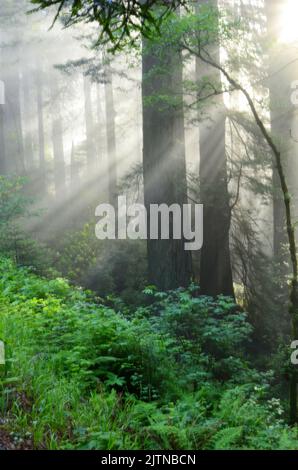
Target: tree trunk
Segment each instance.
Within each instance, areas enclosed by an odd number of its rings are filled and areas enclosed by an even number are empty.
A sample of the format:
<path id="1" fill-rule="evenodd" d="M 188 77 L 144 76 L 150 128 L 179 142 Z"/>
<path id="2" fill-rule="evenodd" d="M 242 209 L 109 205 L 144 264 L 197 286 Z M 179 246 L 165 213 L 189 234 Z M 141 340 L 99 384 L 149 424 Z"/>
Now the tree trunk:
<path id="1" fill-rule="evenodd" d="M 199 172 L 200 186 L 200 201 L 204 207 L 204 224 L 203 228 L 204 240 L 201 252 L 200 273 L 200 286 L 202 294 L 213 296 L 221 294 L 228 296 L 234 296 L 233 283 L 229 243 L 230 215 L 229 198 L 227 180 L 227 165 L 225 140 L 226 112 L 223 97 L 219 96 L 209 107 L 207 111 L 208 117 L 200 126 L 200 168 Z M 202 65 L 201 61 L 196 60 L 196 72 L 198 80 L 210 75 L 219 83 L 221 78 L 219 72 L 207 65 Z M 212 48 L 212 55 L 219 64 L 220 61 L 219 44 L 214 44 Z M 211 2 L 204 0 L 198 0 L 197 9 L 203 4 Z"/>
<path id="2" fill-rule="evenodd" d="M 3 50 L 3 60 L 6 65 L 6 68 L 4 72 L 5 100 L 6 104 L 3 108 L 4 112 L 4 123 L 6 147 L 6 169 L 8 173 L 21 175 L 25 175 L 24 155 L 23 138 L 21 114 L 20 95 L 20 87 L 19 62 L 15 63 L 11 63 L 11 55 L 18 55 L 18 51 L 16 47 L 12 46 L 6 46 Z"/>
<path id="3" fill-rule="evenodd" d="M 115 117 L 114 98 L 113 93 L 112 74 L 111 69 L 109 64 L 105 64 L 105 99 L 106 123 L 107 145 L 108 168 L 109 202 L 116 210 L 117 208 L 117 170 L 116 147 L 115 122 Z"/>
<path id="4" fill-rule="evenodd" d="M 36 87 L 37 109 L 38 131 L 38 137 L 39 159 L 39 187 L 40 185 L 39 193 L 42 194 L 47 192 L 46 181 L 45 155 L 45 147 L 44 126 L 43 103 L 43 98 L 42 75 L 42 70 L 36 70 Z"/>
<path id="5" fill-rule="evenodd" d="M 143 44 L 142 64 L 143 138 L 144 201 L 147 211 L 148 233 L 148 270 L 149 282 L 155 285 L 160 289 L 166 290 L 189 285 L 191 277 L 191 255 L 189 251 L 185 251 L 183 238 L 179 240 L 174 239 L 170 230 L 170 240 L 151 240 L 149 236 L 150 216 L 150 204 L 164 204 L 169 206 L 175 203 L 181 205 L 187 202 L 186 168 L 185 159 L 184 124 L 182 89 L 182 60 L 180 54 L 165 48 L 161 53 L 149 42 L 144 39 Z M 159 95 L 164 96 L 175 96 L 175 107 L 162 102 L 154 102 L 154 97 Z M 160 72 L 159 68 L 165 72 Z"/>
<path id="6" fill-rule="evenodd" d="M 58 91 L 58 86 L 57 82 L 53 77 L 51 90 L 52 120 L 52 141 L 53 145 L 54 165 L 54 178 L 55 194 L 58 199 L 65 197 L 66 184 L 65 183 L 65 161 L 64 157 L 63 134 L 63 128 L 61 114 L 60 103 L 60 99 Z"/>
<path id="7" fill-rule="evenodd" d="M 23 113 L 24 119 L 23 132 L 24 130 L 24 154 L 26 171 L 30 174 L 34 164 L 33 161 L 33 143 L 32 126 L 33 122 L 32 115 L 32 103 L 31 84 L 32 72 L 25 66 L 23 68 L 22 81 L 23 87 L 24 109 Z"/>
<path id="8" fill-rule="evenodd" d="M 96 94 L 97 92 L 96 99 L 97 121 L 97 152 L 98 164 L 102 163 L 103 159 L 104 150 L 103 135 L 103 128 L 102 130 L 103 122 L 103 112 L 101 100 L 100 85 L 101 87 L 100 83 L 96 83 Z"/>
<path id="9" fill-rule="evenodd" d="M 94 168 L 96 160 L 96 155 L 94 141 L 94 128 L 92 108 L 91 90 L 91 86 L 90 79 L 84 75 L 84 97 L 85 115 L 86 137 L 87 164 L 88 170 L 92 173 L 92 169 Z"/>

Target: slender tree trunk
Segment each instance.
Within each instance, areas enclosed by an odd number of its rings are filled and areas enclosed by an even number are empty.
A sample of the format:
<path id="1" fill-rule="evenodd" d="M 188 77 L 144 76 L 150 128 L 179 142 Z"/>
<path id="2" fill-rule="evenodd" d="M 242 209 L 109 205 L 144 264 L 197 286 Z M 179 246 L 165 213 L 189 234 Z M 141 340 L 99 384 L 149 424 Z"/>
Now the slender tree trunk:
<path id="1" fill-rule="evenodd" d="M 72 144 L 71 152 L 70 167 L 70 174 L 71 188 L 76 192 L 80 184 L 79 171 L 78 164 L 76 160 L 75 147 L 73 141 Z"/>
<path id="2" fill-rule="evenodd" d="M 85 115 L 86 137 L 87 162 L 88 170 L 92 172 L 93 167 L 94 168 L 96 160 L 96 155 L 94 141 L 94 126 L 92 108 L 91 90 L 91 86 L 90 79 L 84 75 L 84 95 Z"/>
<path id="3" fill-rule="evenodd" d="M 10 46 L 5 46 L 3 53 L 3 60 L 6 64 L 6 68 L 4 72 L 4 79 L 6 103 L 3 108 L 4 112 L 4 123 L 6 146 L 6 169 L 8 173 L 23 175 L 25 172 L 24 157 L 23 136 L 21 115 L 20 94 L 20 88 L 19 63 L 11 63 L 11 59 L 12 53 L 18 57 L 18 51 L 16 47 Z"/>
<path id="4" fill-rule="evenodd" d="M 109 64 L 105 64 L 105 99 L 106 121 L 107 146 L 108 168 L 109 190 L 109 201 L 113 206 L 116 211 L 117 205 L 117 169 L 116 146 L 115 121 L 115 117 L 114 98 L 113 93 L 112 74 L 111 69 Z"/>
<path id="5" fill-rule="evenodd" d="M 200 272 L 200 286 L 202 294 L 214 296 L 221 294 L 228 296 L 234 296 L 233 283 L 229 244 L 230 214 L 227 174 L 227 166 L 225 136 L 226 128 L 226 111 L 222 95 L 212 102 L 208 110 L 208 117 L 200 126 L 200 168 L 199 172 L 200 184 L 200 201 L 204 207 L 204 226 L 203 230 L 204 236 L 204 243 L 201 251 Z M 212 75 L 212 79 L 219 83 L 221 78 L 219 72 L 196 59 L 196 69 L 197 79 L 201 79 L 205 76 Z M 212 55 L 219 64 L 220 60 L 219 44 L 215 44 L 212 51 Z M 202 4 L 211 3 L 207 0 L 199 0 L 196 5 L 197 11 Z M 217 0 L 212 3 L 217 6 Z"/>
<path id="6" fill-rule="evenodd" d="M 157 51 L 148 40 L 143 39 L 142 70 L 143 75 L 142 86 L 143 114 L 143 160 L 144 182 L 144 198 L 147 211 L 148 233 L 150 224 L 150 205 L 164 203 L 169 206 L 175 203 L 181 205 L 187 202 L 187 194 L 184 135 L 184 123 L 182 89 L 182 60 L 180 54 L 170 50 Z M 151 240 L 148 234 L 148 269 L 149 281 L 161 289 L 170 289 L 188 285 L 191 277 L 191 257 L 190 252 L 184 250 L 184 240 L 174 240 L 170 229 L 170 240 Z M 152 103 L 152 98 L 159 95 L 176 96 L 175 107 L 162 102 Z M 159 68 L 167 72 L 158 72 Z"/>
<path id="7" fill-rule="evenodd" d="M 39 179 L 40 193 L 47 193 L 46 180 L 45 155 L 45 147 L 44 126 L 43 103 L 43 97 L 42 74 L 42 70 L 36 70 L 36 83 L 37 105 L 38 132 L 39 163 Z"/>
<path id="8" fill-rule="evenodd" d="M 103 122 L 103 112 L 101 98 L 100 88 L 100 84 L 98 82 L 96 85 L 96 99 L 97 121 L 97 153 L 98 163 L 102 163 L 104 150 L 103 135 L 103 128 L 102 130 Z"/>
<path id="9" fill-rule="evenodd" d="M 32 71 L 31 73 L 27 66 L 23 67 L 22 81 L 23 87 L 24 109 L 23 115 L 24 117 L 24 124 L 23 128 L 24 134 L 24 155 L 26 171 L 31 174 L 34 165 L 33 150 L 33 146 L 32 123 L 33 122 L 32 115 L 32 88 L 31 90 L 32 82 Z"/>
<path id="10" fill-rule="evenodd" d="M 54 165 L 54 176 L 55 194 L 58 199 L 65 197 L 66 188 L 65 175 L 65 161 L 64 157 L 63 134 L 63 127 L 61 115 L 60 102 L 60 98 L 58 95 L 58 87 L 57 82 L 53 78 L 51 90 L 52 108 L 52 141 L 53 145 Z"/>

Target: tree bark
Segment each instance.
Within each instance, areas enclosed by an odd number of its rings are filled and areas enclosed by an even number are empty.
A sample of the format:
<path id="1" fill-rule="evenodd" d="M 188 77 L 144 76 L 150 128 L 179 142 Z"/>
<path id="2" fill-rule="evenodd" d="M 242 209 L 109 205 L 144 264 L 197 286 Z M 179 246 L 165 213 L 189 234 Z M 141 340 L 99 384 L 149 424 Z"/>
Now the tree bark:
<path id="1" fill-rule="evenodd" d="M 180 54 L 164 47 L 160 58 L 160 51 L 155 49 L 145 38 L 143 42 L 142 66 L 143 136 L 144 199 L 147 213 L 148 232 L 150 224 L 150 204 L 164 204 L 169 206 L 174 203 L 181 205 L 187 202 L 186 165 L 185 160 L 184 123 L 182 88 L 182 60 Z M 160 289 L 165 290 L 189 285 L 191 277 L 191 253 L 184 250 L 184 240 L 175 240 L 170 232 L 170 240 L 151 240 L 149 236 L 147 241 L 149 282 L 155 285 Z M 154 102 L 154 96 L 175 96 L 175 106 L 169 106 L 162 102 Z"/>
<path id="2" fill-rule="evenodd" d="M 226 112 L 222 94 L 214 100 L 207 110 L 207 118 L 200 125 L 200 165 L 199 170 L 200 192 L 200 201 L 204 207 L 204 241 L 201 252 L 200 271 L 200 289 L 202 294 L 213 296 L 221 294 L 234 297 L 233 281 L 230 254 L 229 240 L 230 220 L 230 213 L 227 177 L 227 166 L 225 136 L 226 128 Z M 198 80 L 211 75 L 213 80 L 220 83 L 220 72 L 207 64 L 203 64 L 197 57 L 196 64 L 196 74 Z M 219 43 L 212 45 L 212 55 L 216 61 L 220 63 Z M 199 0 L 196 5 L 198 11 L 200 5 L 211 2 L 206 0 Z M 212 3 L 217 7 L 217 0 Z"/>

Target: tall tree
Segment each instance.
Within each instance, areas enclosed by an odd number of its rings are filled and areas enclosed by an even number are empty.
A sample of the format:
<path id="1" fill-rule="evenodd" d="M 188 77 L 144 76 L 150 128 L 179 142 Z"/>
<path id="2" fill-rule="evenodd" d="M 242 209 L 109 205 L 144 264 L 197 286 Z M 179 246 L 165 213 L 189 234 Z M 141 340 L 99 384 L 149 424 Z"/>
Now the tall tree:
<path id="1" fill-rule="evenodd" d="M 187 202 L 186 165 L 185 160 L 184 124 L 182 81 L 182 58 L 179 52 L 169 49 L 166 44 L 152 42 L 143 38 L 142 67 L 143 132 L 144 201 L 147 212 L 148 231 L 150 226 L 150 208 L 152 204 L 182 205 Z M 191 257 L 190 252 L 184 250 L 184 239 L 177 240 L 173 238 L 173 224 L 171 219 L 170 240 L 156 240 L 148 238 L 148 267 L 149 281 L 161 289 L 170 289 L 189 284 L 191 276 Z M 164 96 L 175 97 L 173 105 L 162 100 Z"/>
<path id="2" fill-rule="evenodd" d="M 35 72 L 36 98 L 37 109 L 38 131 L 38 141 L 39 163 L 39 178 L 40 194 L 45 193 L 47 187 L 45 161 L 45 133 L 44 124 L 43 101 L 43 73 L 42 69 L 37 69 Z"/>
<path id="3" fill-rule="evenodd" d="M 52 74 L 51 87 L 51 95 L 52 117 L 52 141 L 53 145 L 54 165 L 54 176 L 55 194 L 58 199 L 65 197 L 66 184 L 65 179 L 65 160 L 64 156 L 63 133 L 63 127 L 61 113 L 61 108 L 60 101 L 61 97 L 59 93 L 59 89 L 58 80 L 54 73 Z"/>
<path id="4" fill-rule="evenodd" d="M 113 92 L 112 71 L 109 62 L 105 62 L 105 82 L 104 86 L 105 92 L 105 100 L 106 122 L 107 147 L 108 169 L 109 200 L 110 204 L 112 204 L 115 209 L 117 208 L 117 169 L 116 146 L 115 121 L 115 117 L 114 96 Z"/>
<path id="5" fill-rule="evenodd" d="M 25 174 L 24 154 L 23 135 L 21 113 L 20 84 L 19 57 L 19 48 L 18 44 L 10 43 L 3 47 L 3 55 L 5 62 L 7 65 L 4 74 L 4 79 L 6 103 L 4 107 L 5 138 L 6 142 L 6 155 L 10 157 L 6 159 L 7 166 L 7 171 L 11 173 Z M 16 61 L 12 61 L 12 57 L 17 57 Z"/>
<path id="6" fill-rule="evenodd" d="M 32 78 L 33 74 L 31 69 L 27 65 L 23 65 L 22 68 L 23 102 L 23 114 L 24 122 L 23 126 L 24 140 L 24 155 L 26 171 L 30 173 L 33 168 L 34 161 L 33 150 L 33 133 L 32 126 L 33 122 L 32 115 L 32 105 L 33 101 L 32 92 Z"/>
<path id="7" fill-rule="evenodd" d="M 100 90 L 101 85 L 100 83 L 96 83 L 96 99 L 97 121 L 97 153 L 98 163 L 101 163 L 103 159 L 104 145 L 103 140 L 104 136 L 103 129 L 103 116 L 102 101 Z"/>
<path id="8" fill-rule="evenodd" d="M 89 77 L 84 76 L 84 97 L 85 115 L 86 137 L 86 141 L 87 161 L 88 169 L 92 171 L 92 168 L 94 168 L 96 160 L 96 154 L 94 140 L 94 127 L 92 106 L 91 89 L 91 83 Z"/>
<path id="9" fill-rule="evenodd" d="M 226 111 L 222 95 L 215 97 L 206 112 L 207 116 L 200 124 L 200 166 L 199 170 L 200 192 L 200 200 L 204 206 L 203 230 L 204 236 L 204 241 L 201 252 L 200 271 L 200 287 L 203 294 L 215 296 L 221 294 L 229 296 L 234 295 L 229 242 L 230 218 L 229 196 L 227 178 L 227 164 L 225 139 L 226 127 Z M 205 64 L 196 58 L 196 69 L 197 79 L 201 80 L 207 77 L 219 85 L 221 81 L 220 72 Z M 211 45 L 211 52 L 217 63 L 220 63 L 219 41 Z M 198 15 L 200 6 L 207 4 L 217 7 L 217 1 L 199 0 L 196 5 L 196 11 Z"/>

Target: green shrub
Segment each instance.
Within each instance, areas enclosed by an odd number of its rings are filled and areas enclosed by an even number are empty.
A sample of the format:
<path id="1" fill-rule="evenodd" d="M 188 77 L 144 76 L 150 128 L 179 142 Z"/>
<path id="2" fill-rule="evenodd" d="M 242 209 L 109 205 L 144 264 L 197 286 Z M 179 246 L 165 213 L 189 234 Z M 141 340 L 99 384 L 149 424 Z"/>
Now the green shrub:
<path id="1" fill-rule="evenodd" d="M 65 279 L 44 280 L 24 268 L 17 268 L 10 260 L 0 259 L 0 339 L 5 341 L 7 364 L 0 378 L 0 407 L 8 426 L 20 439 L 31 438 L 35 448 L 62 449 L 286 449 L 297 449 L 297 429 L 288 427 L 283 420 L 284 412 L 281 402 L 272 396 L 272 372 L 261 373 L 253 369 L 244 356 L 251 329 L 247 323 L 245 314 L 229 299 L 220 297 L 216 300 L 206 297 L 198 297 L 195 287 L 168 293 L 156 293 L 153 288 L 145 289 L 152 302 L 133 311 L 125 308 L 121 314 L 90 292 L 72 287 Z M 119 301 L 114 304 L 123 307 Z"/>

